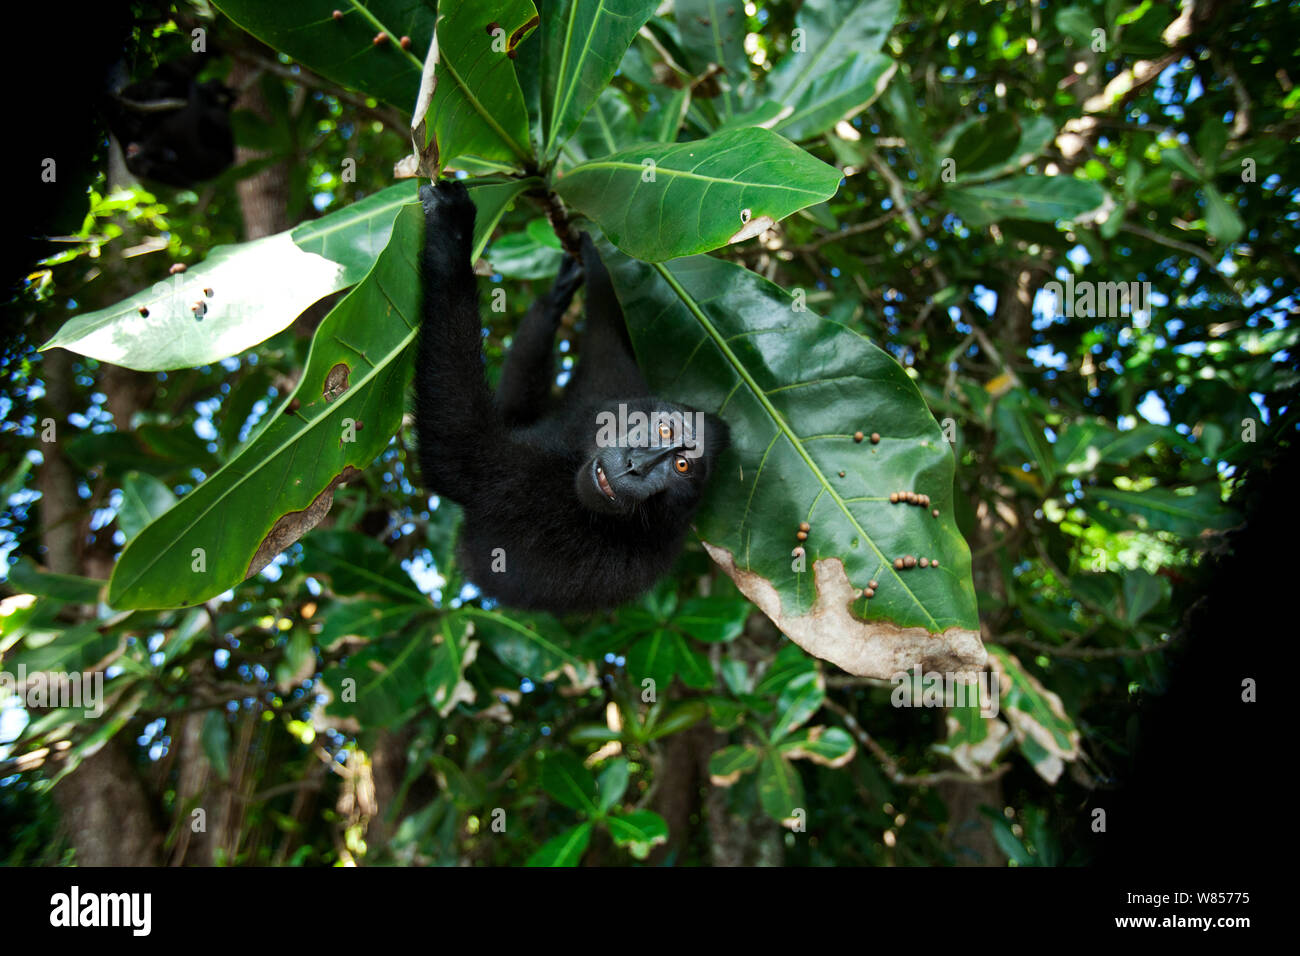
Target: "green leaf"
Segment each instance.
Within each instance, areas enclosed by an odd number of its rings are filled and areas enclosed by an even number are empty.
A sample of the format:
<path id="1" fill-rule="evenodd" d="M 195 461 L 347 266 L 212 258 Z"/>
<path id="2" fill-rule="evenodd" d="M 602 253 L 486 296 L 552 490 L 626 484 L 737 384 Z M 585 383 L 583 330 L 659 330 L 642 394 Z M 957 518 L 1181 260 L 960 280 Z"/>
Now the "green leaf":
<path id="1" fill-rule="evenodd" d="M 1142 569 L 1123 571 L 1123 584 L 1125 619 L 1135 625 L 1151 610 L 1169 597 L 1170 584 L 1167 579 L 1152 574 Z"/>
<path id="2" fill-rule="evenodd" d="M 747 28 L 742 3 L 731 0 L 675 0 L 674 6 L 677 24 L 687 65 L 697 75 L 703 74 L 712 63 L 723 68 L 723 75 L 719 77 L 721 114 L 725 118 L 738 111 L 740 104 L 740 89 L 747 84 L 749 63 L 744 50 L 743 43 Z"/>
<path id="3" fill-rule="evenodd" d="M 656 84 L 651 87 L 651 106 L 641 121 L 638 138 L 646 141 L 667 143 L 675 141 L 690 103 L 690 88 L 685 86 L 676 90 Z"/>
<path id="4" fill-rule="evenodd" d="M 399 726 L 426 704 L 425 676 L 429 665 L 431 646 L 428 630 L 421 630 L 411 636 L 374 643 L 351 655 L 345 662 L 325 670 L 321 678 L 332 691 L 333 699 L 326 710 L 330 714 L 354 718 L 368 730 Z"/>
<path id="5" fill-rule="evenodd" d="M 1063 770 L 1063 762 L 1077 760 L 1079 753 L 1080 733 L 1066 712 L 1059 696 L 1044 687 L 1033 675 L 1026 671 L 1017 658 L 999 646 L 988 645 L 990 662 L 1000 675 L 1001 683 L 1000 703 L 1002 716 L 1009 722 L 1021 751 L 1047 783 L 1055 783 Z"/>
<path id="6" fill-rule="evenodd" d="M 822 705 L 825 699 L 824 681 L 820 673 L 815 671 L 800 676 L 785 687 L 777 701 L 777 709 L 779 716 L 771 731 L 770 738 L 774 743 L 781 741 L 784 737 L 807 721 Z"/>
<path id="7" fill-rule="evenodd" d="M 1229 244 L 1237 241 L 1245 233 L 1245 225 L 1235 207 L 1211 184 L 1205 182 L 1202 186 L 1205 194 L 1206 204 L 1206 222 L 1209 233 L 1220 243 Z"/>
<path id="8" fill-rule="evenodd" d="M 665 693 L 678 669 L 677 641 L 674 632 L 665 628 L 658 628 L 635 643 L 627 652 L 627 669 L 637 683 L 650 679 L 654 681 L 658 693 Z"/>
<path id="9" fill-rule="evenodd" d="M 186 606 L 209 599 L 252 575 L 324 517 L 338 485 L 357 476 L 384 449 L 401 422 L 411 370 L 410 356 L 418 328 L 419 282 L 414 260 L 423 240 L 423 215 L 415 202 L 398 214 L 392 240 L 369 275 L 326 317 L 317 330 L 305 370 L 290 400 L 275 411 L 271 422 L 228 463 L 129 542 L 114 569 L 109 588 L 109 604 L 120 609 Z M 494 208 L 482 209 L 476 225 L 475 248 L 480 250 L 506 203 L 520 188 L 517 183 L 486 194 Z"/>
<path id="10" fill-rule="evenodd" d="M 296 228 L 251 242 L 215 247 L 203 261 L 107 308 L 72 317 L 40 350 L 59 347 L 106 362 L 146 372 L 204 365 L 244 351 L 289 326 L 310 304 L 362 280 L 388 242 L 398 210 L 415 199 L 415 181 L 388 188 L 343 209 Z M 193 307 L 201 301 L 206 311 L 200 317 Z"/>
<path id="11" fill-rule="evenodd" d="M 583 118 L 576 135 L 577 141 L 587 159 L 607 156 L 637 139 L 637 127 L 635 115 L 625 94 L 616 87 L 607 87 L 600 95 L 595 104 Z"/>
<path id="12" fill-rule="evenodd" d="M 794 21 L 800 46 L 795 46 L 780 60 L 767 77 L 767 98 L 786 103 L 797 103 L 819 82 L 844 70 L 846 64 L 864 54 L 873 54 L 880 50 L 898 17 L 899 0 L 806 0 Z"/>
<path id="13" fill-rule="evenodd" d="M 656 740 L 682 731 L 702 720 L 706 714 L 708 708 L 703 701 L 696 699 L 679 702 L 647 727 L 644 736 L 645 740 Z"/>
<path id="14" fill-rule="evenodd" d="M 390 550 L 380 541 L 355 531 L 339 529 L 324 529 L 315 531 L 304 539 L 301 569 L 308 574 L 328 577 L 335 595 L 373 594 L 384 597 L 387 602 L 428 607 L 430 601 L 418 589 Z"/>
<path id="15" fill-rule="evenodd" d="M 957 159 L 957 183 L 962 184 L 981 182 L 1013 172 L 1030 163 L 1048 148 L 1057 135 L 1056 124 L 1048 117 L 1036 115 L 1017 118 L 1016 123 L 1008 123 L 1005 117 L 981 117 L 960 126 L 958 131 L 963 131 L 959 141 L 955 140 L 951 151 L 941 144 L 940 151 Z M 1004 132 L 1016 136 L 1016 141 L 1008 156 L 997 160 L 987 150 L 975 155 L 964 149 L 968 135 L 973 140 L 972 145 L 982 147 L 984 137 L 993 138 Z M 987 165 L 981 164 L 980 155 L 987 159 Z"/>
<path id="16" fill-rule="evenodd" d="M 542 764 L 540 778 L 543 789 L 561 804 L 589 815 L 597 813 L 596 795 L 597 796 L 596 782 L 590 771 L 571 753 L 562 750 L 548 752 Z"/>
<path id="17" fill-rule="evenodd" d="M 669 831 L 666 821 L 658 814 L 649 810 L 638 810 L 625 815 L 611 816 L 606 820 L 606 825 L 617 846 L 628 847 L 633 856 L 645 860 L 653 846 L 666 843 Z"/>
<path id="18" fill-rule="evenodd" d="M 422 60 L 433 33 L 435 13 L 433 5 L 399 0 L 368 0 L 364 5 L 327 0 L 300 0 L 294 3 L 268 3 L 263 0 L 214 0 L 214 5 L 239 26 L 273 48 L 348 89 L 361 91 L 409 113 L 414 106 L 421 78 Z M 373 40 L 380 32 L 388 34 L 389 42 L 377 46 Z M 404 50 L 397 41 L 405 35 L 411 38 L 410 48 Z M 331 15 L 336 7 L 344 15 L 336 21 Z"/>
<path id="19" fill-rule="evenodd" d="M 821 135 L 843 120 L 850 118 L 872 104 L 886 88 L 898 67 L 894 59 L 879 53 L 863 53 L 856 56 L 840 69 L 817 78 L 793 105 L 792 112 L 780 119 L 771 128 L 794 141 L 801 141 Z"/>
<path id="20" fill-rule="evenodd" d="M 1020 175 L 990 183 L 952 188 L 942 194 L 952 211 L 969 225 L 978 227 L 1005 219 L 1051 222 L 1075 219 L 1098 208 L 1105 202 L 1106 193 L 1103 187 L 1095 183 L 1067 176 L 1048 176 Z"/>
<path id="21" fill-rule="evenodd" d="M 968 548 L 953 519 L 953 457 L 915 385 L 895 361 L 856 332 L 802 310 L 782 290 L 738 266 L 703 256 L 650 266 L 602 249 L 644 368 L 658 393 L 721 415 L 730 425 L 734 445 L 721 461 L 697 524 L 708 551 L 744 592 L 796 643 L 852 672 L 887 678 L 899 667 L 899 640 L 908 639 L 912 652 L 947 669 L 962 670 L 982 663 Z M 805 571 L 791 557 L 794 532 L 801 521 L 811 522 Z M 930 495 L 931 509 L 889 502 L 889 494 L 902 489 Z M 895 570 L 893 560 L 908 554 L 940 561 L 938 568 Z M 881 433 L 880 444 L 853 441 L 855 431 Z M 855 594 L 872 580 L 880 585 L 870 603 Z"/>
<path id="22" fill-rule="evenodd" d="M 1185 495 L 1173 489 L 1156 487 L 1141 491 L 1113 489 L 1088 489 L 1087 497 L 1100 502 L 1132 518 L 1139 518 L 1152 530 L 1166 531 L 1186 537 L 1195 537 L 1207 529 L 1222 530 L 1233 526 L 1238 520 L 1237 514 L 1222 503 L 1217 487 L 1201 487 Z"/>
<path id="23" fill-rule="evenodd" d="M 732 641 L 741 634 L 753 606 L 740 597 L 712 596 L 688 600 L 672 618 L 673 626 L 696 640 L 711 643 L 722 643 Z"/>
<path id="24" fill-rule="evenodd" d="M 804 790 L 798 772 L 790 761 L 775 751 L 769 751 L 764 754 L 757 780 L 760 802 L 765 812 L 774 820 L 783 822 L 794 817 L 796 811 L 804 809 Z"/>
<path id="25" fill-rule="evenodd" d="M 117 521 L 119 529 L 128 540 L 132 538 L 145 526 L 176 503 L 176 497 L 165 483 L 149 475 L 130 471 L 124 476 L 122 488 L 122 502 L 118 509 Z"/>
<path id="26" fill-rule="evenodd" d="M 442 618 L 439 641 L 435 644 L 425 682 L 426 693 L 430 702 L 442 717 L 448 716 L 460 702 L 473 703 L 477 695 L 473 685 L 464 679 L 464 671 L 475 659 L 479 642 L 467 639 L 469 624 L 465 618 L 449 615 Z"/>
<path id="27" fill-rule="evenodd" d="M 1036 417 L 1030 397 L 1022 390 L 1016 389 L 1011 391 L 998 402 L 994 416 L 998 440 L 995 452 L 999 457 L 1006 456 L 1010 453 L 1037 467 L 1045 482 L 1050 484 L 1056 477 L 1056 458 L 1044 432 L 1043 426 Z"/>
<path id="28" fill-rule="evenodd" d="M 760 753 L 757 748 L 751 745 L 734 745 L 715 752 L 710 756 L 709 767 L 710 778 L 713 785 L 727 787 L 737 782 L 740 776 L 757 768 L 760 761 Z"/>
<path id="29" fill-rule="evenodd" d="M 844 728 L 816 726 L 803 729 L 787 737 L 779 744 L 778 749 L 787 759 L 808 759 L 820 765 L 836 768 L 847 764 L 856 753 L 856 745 L 851 735 Z"/>
<path id="30" fill-rule="evenodd" d="M 8 570 L 8 582 L 17 592 L 52 598 L 60 602 L 80 604 L 98 604 L 105 581 L 79 576 L 47 573 L 39 571 L 29 558 L 22 558 Z"/>
<path id="31" fill-rule="evenodd" d="M 618 804 L 626 791 L 630 776 L 630 767 L 627 758 L 620 757 L 611 760 L 599 776 L 597 783 L 599 794 L 599 812 L 606 813 Z"/>
<path id="32" fill-rule="evenodd" d="M 61 672 L 83 672 L 92 667 L 118 647 L 119 638 L 112 634 L 101 633 L 93 623 L 84 623 L 65 628 L 37 631 L 26 635 L 19 649 L 6 654 L 4 663 L 7 670 L 14 670 L 21 664 L 30 672 L 42 671 Z"/>
<path id="33" fill-rule="evenodd" d="M 579 863 L 589 844 L 593 825 L 590 821 L 584 821 L 549 841 L 528 859 L 527 866 L 572 867 Z"/>
<path id="34" fill-rule="evenodd" d="M 687 143 L 642 145 L 573 167 L 556 184 L 557 191 L 567 201 L 595 221 L 612 242 L 627 254 L 649 262 L 703 252 L 755 235 L 765 224 L 773 223 L 802 208 L 829 199 L 838 189 L 841 173 L 773 132 L 753 127 L 720 132 L 706 139 Z"/>
<path id="35" fill-rule="evenodd" d="M 629 45 L 658 5 L 658 0 L 552 0 L 541 7 L 541 80 L 540 97 L 544 159 L 550 160 L 575 131 L 586 113 L 608 87 Z M 611 152 L 618 146 L 616 141 L 604 152 Z"/>
<path id="36" fill-rule="evenodd" d="M 530 280 L 556 276 L 563 258 L 563 253 L 540 243 L 525 231 L 507 234 L 496 240 L 487 251 L 486 256 L 494 271 L 509 278 Z"/>
<path id="37" fill-rule="evenodd" d="M 439 163 L 445 166 L 467 153 L 480 160 L 499 161 L 521 169 L 531 161 L 532 153 L 525 102 L 511 57 L 520 41 L 532 31 L 539 19 L 532 0 L 444 0 L 439 4 L 437 86 L 426 119 L 438 146 Z"/>
<path id="38" fill-rule="evenodd" d="M 520 675 L 535 680 L 550 680 L 560 673 L 566 664 L 570 665 L 580 674 L 590 674 L 591 665 L 577 658 L 564 648 L 572 640 L 563 626 L 550 615 L 540 614 L 527 615 L 516 612 L 506 614 L 464 605 L 456 613 L 474 619 L 478 635 L 501 661 Z"/>

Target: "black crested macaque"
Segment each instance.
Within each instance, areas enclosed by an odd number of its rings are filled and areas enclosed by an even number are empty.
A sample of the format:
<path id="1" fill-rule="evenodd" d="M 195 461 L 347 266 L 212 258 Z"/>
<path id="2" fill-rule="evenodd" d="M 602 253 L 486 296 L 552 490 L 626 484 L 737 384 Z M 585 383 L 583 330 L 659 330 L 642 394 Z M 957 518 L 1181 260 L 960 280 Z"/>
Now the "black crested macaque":
<path id="1" fill-rule="evenodd" d="M 669 569 L 681 548 L 706 484 L 729 440 L 727 425 L 718 417 L 653 397 L 636 364 L 622 313 L 608 275 L 588 235 L 582 237 L 582 265 L 567 256 L 550 293 L 532 305 L 519 324 L 494 396 L 485 381 L 477 284 L 470 257 L 476 209 L 463 184 L 445 180 L 419 190 L 427 223 L 422 265 L 424 304 L 416 367 L 416 423 L 421 471 L 428 490 L 461 504 L 465 515 L 457 555 L 466 576 L 487 596 L 511 607 L 566 612 L 611 608 L 642 593 Z M 579 361 L 561 397 L 552 400 L 554 338 L 560 319 L 585 279 L 586 319 Z"/>
<path id="2" fill-rule="evenodd" d="M 235 161 L 235 147 L 230 118 L 235 93 L 217 81 L 196 82 L 196 75 L 203 67 L 204 57 L 191 57 L 162 64 L 149 78 L 109 95 L 105 110 L 110 130 L 120 143 L 127 168 L 138 178 L 184 189 L 219 175 Z"/>

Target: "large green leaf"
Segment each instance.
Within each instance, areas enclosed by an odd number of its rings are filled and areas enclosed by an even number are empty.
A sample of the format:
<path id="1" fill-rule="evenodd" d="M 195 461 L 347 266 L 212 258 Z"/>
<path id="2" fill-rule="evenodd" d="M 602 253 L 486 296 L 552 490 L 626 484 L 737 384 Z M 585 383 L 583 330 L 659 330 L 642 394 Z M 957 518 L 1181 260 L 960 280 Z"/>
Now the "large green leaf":
<path id="1" fill-rule="evenodd" d="M 370 645 L 348 657 L 346 661 L 324 670 L 322 678 L 333 694 L 327 713 L 356 719 L 368 730 L 399 726 L 411 718 L 426 703 L 425 680 L 432 645 L 429 631 L 422 629 L 412 635 L 394 638 Z"/>
<path id="2" fill-rule="evenodd" d="M 363 4 L 354 0 L 298 0 L 288 3 L 259 0 L 214 0 L 214 4 L 238 25 L 276 50 L 295 58 L 314 71 L 350 89 L 362 91 L 408 113 L 413 109 L 420 84 L 422 61 L 434 31 L 435 5 L 407 0 L 368 0 Z M 398 41 L 405 36 L 410 38 L 410 49 L 403 49 Z M 388 35 L 388 42 L 374 43 L 380 32 Z M 336 8 L 342 14 L 338 20 L 332 16 Z"/>
<path id="3" fill-rule="evenodd" d="M 952 188 L 943 193 L 942 198 L 956 214 L 971 226 L 984 226 L 1003 219 L 1013 219 L 1046 222 L 1075 219 L 1100 207 L 1106 200 L 1106 190 L 1096 183 L 1067 176 L 1020 175 L 984 184 Z"/>
<path id="4" fill-rule="evenodd" d="M 767 751 L 764 756 L 757 778 L 759 797 L 764 810 L 772 819 L 782 822 L 792 819 L 798 811 L 805 809 L 804 791 L 799 773 L 789 760 L 776 751 Z"/>
<path id="5" fill-rule="evenodd" d="M 636 117 L 626 95 L 616 87 L 607 87 L 581 121 L 575 138 L 587 160 L 608 155 L 629 144 L 638 140 Z"/>
<path id="6" fill-rule="evenodd" d="M 767 97 L 785 103 L 796 103 L 820 80 L 833 76 L 860 54 L 879 51 L 897 19 L 899 0 L 806 0 L 795 20 L 796 33 L 791 50 L 785 54 L 767 77 Z"/>
<path id="7" fill-rule="evenodd" d="M 527 862 L 527 866 L 567 867 L 576 866 L 589 845 L 593 824 L 589 821 L 585 821 L 550 840 L 531 856 Z"/>
<path id="8" fill-rule="evenodd" d="M 1088 489 L 1087 498 L 1102 502 L 1112 509 L 1143 520 L 1150 529 L 1171 532 L 1186 537 L 1194 537 L 1207 529 L 1224 530 L 1237 522 L 1238 516 L 1222 502 L 1217 487 L 1185 488 L 1188 493 L 1166 488 L 1152 488 L 1140 491 L 1100 488 Z"/>
<path id="9" fill-rule="evenodd" d="M 666 843 L 669 831 L 666 821 L 658 814 L 650 810 L 636 810 L 625 815 L 611 816 L 606 820 L 606 825 L 617 846 L 627 847 L 634 857 L 645 860 L 653 846 Z"/>
<path id="10" fill-rule="evenodd" d="M 709 552 L 751 600 L 801 647 L 854 673 L 887 678 L 918 663 L 941 670 L 969 670 L 983 665 L 968 549 L 953 517 L 953 457 L 914 383 L 896 362 L 859 333 L 800 309 L 786 292 L 737 265 L 702 256 L 650 266 L 602 247 L 644 368 L 659 393 L 721 415 L 731 427 L 733 447 L 722 460 L 697 526 Z M 805 569 L 792 554 L 800 522 L 810 522 Z M 889 502 L 889 495 L 902 490 L 930 496 L 928 507 Z M 916 567 L 895 570 L 895 558 L 918 558 Z M 853 439 L 858 432 L 880 434 L 879 444 Z M 875 597 L 866 602 L 862 593 L 872 579 L 877 582 Z M 938 567 L 919 567 L 920 557 L 939 560 Z"/>
<path id="11" fill-rule="evenodd" d="M 147 372 L 204 365 L 245 350 L 285 328 L 316 300 L 361 281 L 387 243 L 397 211 L 415 198 L 416 182 L 410 181 L 383 190 L 352 205 L 294 229 L 247 243 L 215 247 L 203 262 L 104 309 L 78 315 L 68 321 L 41 349 L 60 347 L 110 363 Z M 201 302 L 205 311 L 197 315 L 194 305 Z"/>
<path id="12" fill-rule="evenodd" d="M 722 118 L 728 118 L 740 108 L 740 88 L 747 85 L 749 63 L 743 48 L 746 26 L 743 4 L 734 0 L 675 0 L 676 20 L 688 66 L 699 75 L 713 63 L 724 69 L 719 81 L 719 112 Z"/>
<path id="13" fill-rule="evenodd" d="M 570 752 L 561 750 L 548 753 L 542 765 L 540 775 L 541 784 L 548 794 L 567 807 L 589 814 L 598 813 L 596 782 L 590 771 Z"/>
<path id="14" fill-rule="evenodd" d="M 832 128 L 841 120 L 852 116 L 871 105 L 886 87 L 897 69 L 897 64 L 892 58 L 876 52 L 865 52 L 855 56 L 843 66 L 814 80 L 793 104 L 792 112 L 777 121 L 773 129 L 792 140 L 799 141 L 817 136 Z"/>
<path id="15" fill-rule="evenodd" d="M 541 8 L 541 76 L 540 99 L 544 157 L 549 160 L 575 131 L 586 112 L 608 86 L 633 38 L 658 6 L 658 0 L 550 0 Z"/>
<path id="16" fill-rule="evenodd" d="M 439 161 L 443 166 L 463 155 L 522 167 L 531 162 L 533 152 L 528 129 L 528 114 L 512 58 L 519 42 L 535 28 L 539 18 L 531 0 L 442 0 L 438 25 L 439 61 L 436 68 L 437 86 L 426 118 L 438 146 Z"/>
<path id="17" fill-rule="evenodd" d="M 414 202 L 398 213 L 392 240 L 369 275 L 327 316 L 316 332 L 306 367 L 292 397 L 273 414 L 272 422 L 220 470 L 138 534 L 126 546 L 110 579 L 108 603 L 119 608 L 156 608 L 188 605 L 211 598 L 256 572 L 318 522 L 329 509 L 335 488 L 370 464 L 400 426 L 411 369 L 409 353 L 417 333 L 419 292 L 415 258 L 423 240 L 423 215 Z M 507 203 L 525 184 L 477 187 L 472 193 L 480 208 L 475 235 L 476 257 Z"/>
<path id="18" fill-rule="evenodd" d="M 1048 689 L 1022 666 L 1020 661 L 1002 647 L 991 644 L 988 648 L 990 663 L 1000 679 L 1000 703 L 1002 715 L 1009 722 L 1020 749 L 1042 777 L 1050 783 L 1055 783 L 1064 768 L 1064 762 L 1079 759 L 1081 734 L 1066 711 L 1059 696 Z"/>
<path id="19" fill-rule="evenodd" d="M 769 130 L 751 127 L 724 131 L 697 142 L 641 145 L 573 167 L 555 185 L 561 197 L 595 221 L 614 244 L 629 255 L 648 261 L 657 261 L 703 252 L 758 234 L 765 227 L 802 208 L 829 199 L 838 190 L 841 173 Z"/>

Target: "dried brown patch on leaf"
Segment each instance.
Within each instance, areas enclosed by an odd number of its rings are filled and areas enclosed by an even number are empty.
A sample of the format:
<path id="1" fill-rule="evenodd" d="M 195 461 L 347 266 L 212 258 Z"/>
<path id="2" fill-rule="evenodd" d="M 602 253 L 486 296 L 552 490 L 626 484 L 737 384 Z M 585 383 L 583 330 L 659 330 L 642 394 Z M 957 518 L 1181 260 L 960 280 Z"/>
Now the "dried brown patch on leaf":
<path id="1" fill-rule="evenodd" d="M 767 615 L 779 629 L 812 655 L 830 662 L 855 675 L 886 680 L 919 664 L 925 670 L 936 670 L 948 673 L 975 673 L 984 667 L 987 658 L 978 631 L 954 627 L 935 634 L 921 627 L 901 627 L 885 621 L 864 621 L 852 615 L 851 606 L 862 595 L 860 590 L 853 587 L 839 558 L 818 559 L 813 565 L 816 599 L 812 609 L 800 615 L 786 614 L 777 588 L 757 573 L 737 568 L 731 551 L 703 542 L 705 549 L 747 597 Z"/>
<path id="2" fill-rule="evenodd" d="M 1002 743 L 1010 731 L 1006 723 L 998 718 L 986 719 L 987 735 L 984 739 L 976 743 L 963 742 L 951 748 L 949 755 L 962 771 L 975 776 L 993 765 L 1001 751 Z M 950 735 L 958 732 L 961 723 L 954 717 L 949 715 L 946 720 L 948 730 Z"/>
<path id="3" fill-rule="evenodd" d="M 764 215 L 752 218 L 748 215 L 749 210 L 745 209 L 741 215 L 742 227 L 728 239 L 728 243 L 736 243 L 760 235 L 767 230 L 774 227 L 775 222 L 771 216 Z"/>
<path id="4" fill-rule="evenodd" d="M 1047 752 L 1047 756 L 1034 762 L 1035 771 L 1049 783 L 1055 783 L 1063 772 L 1064 762 L 1077 760 L 1080 755 L 1081 735 L 1068 715 L 1059 696 L 1048 689 L 1020 664 L 1013 654 L 1006 655 L 1019 671 L 1019 676 L 1047 706 L 1052 716 L 1058 720 L 1057 729 L 1068 728 L 1062 732 L 1065 740 L 1032 714 L 1020 708 L 1012 695 L 1014 683 L 1011 675 L 1007 673 L 997 655 L 990 655 L 990 662 L 999 676 L 1001 696 L 1004 701 L 1003 711 L 1018 742 L 1031 739 Z"/>
<path id="5" fill-rule="evenodd" d="M 806 749 L 801 746 L 793 747 L 784 751 L 784 755 L 789 759 L 807 759 L 820 765 L 832 768 L 839 768 L 849 763 L 855 756 L 857 752 L 856 743 L 852 743 L 849 749 L 836 757 L 829 757 L 815 749 Z M 808 728 L 808 744 L 814 744 L 820 739 L 827 729 L 823 724 Z"/>
<path id="6" fill-rule="evenodd" d="M 287 513 L 279 518 L 260 544 L 248 567 L 244 578 L 250 577 L 262 569 L 278 554 L 318 524 L 328 512 L 332 504 L 334 493 L 338 486 L 361 475 L 362 471 L 348 464 L 305 509 Z"/>
<path id="7" fill-rule="evenodd" d="M 328 404 L 348 389 L 350 369 L 348 365 L 339 362 L 331 368 L 326 377 L 322 394 Z"/>

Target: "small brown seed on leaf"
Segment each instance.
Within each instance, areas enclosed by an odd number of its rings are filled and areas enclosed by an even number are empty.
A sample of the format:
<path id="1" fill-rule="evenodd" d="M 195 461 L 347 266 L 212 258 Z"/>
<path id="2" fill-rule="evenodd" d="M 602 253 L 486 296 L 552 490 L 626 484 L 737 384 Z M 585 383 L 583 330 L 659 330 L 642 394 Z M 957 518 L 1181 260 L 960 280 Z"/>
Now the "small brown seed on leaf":
<path id="1" fill-rule="evenodd" d="M 389 39 L 388 33 L 383 32 L 378 33 L 373 40 L 374 46 L 381 46 L 387 43 Z"/>
<path id="2" fill-rule="evenodd" d="M 940 513 L 938 509 L 934 509 L 932 512 L 932 516 L 938 518 Z"/>
<path id="3" fill-rule="evenodd" d="M 891 503 L 898 503 L 899 499 L 899 494 L 896 492 L 891 493 L 889 499 Z"/>
<path id="4" fill-rule="evenodd" d="M 922 568 L 926 568 L 929 566 L 929 562 L 927 558 L 923 557 L 919 559 L 919 563 Z"/>
<path id="5" fill-rule="evenodd" d="M 799 530 L 806 532 L 811 530 L 811 525 L 807 522 L 801 522 L 799 526 Z"/>
<path id="6" fill-rule="evenodd" d="M 904 558 L 904 563 L 905 567 L 910 568 L 914 567 L 917 564 L 915 556 L 907 555 Z"/>
<path id="7" fill-rule="evenodd" d="M 903 558 L 896 558 L 894 561 L 894 565 L 895 569 L 899 570 L 904 569 L 905 563 Z"/>
<path id="8" fill-rule="evenodd" d="M 880 435 L 877 433 L 872 433 L 870 437 L 872 443 L 877 445 L 880 441 Z"/>
<path id="9" fill-rule="evenodd" d="M 808 533 L 804 531 L 799 531 L 796 535 L 797 539 L 801 541 L 806 540 L 808 536 Z"/>
<path id="10" fill-rule="evenodd" d="M 869 582 L 868 587 L 874 591 L 878 587 L 878 582 L 874 579 Z"/>
<path id="11" fill-rule="evenodd" d="M 405 35 L 400 38 L 399 43 L 402 49 L 409 50 L 411 46 L 411 41 L 410 37 Z"/>
<path id="12" fill-rule="evenodd" d="M 860 430 L 854 433 L 853 438 L 855 442 L 860 443 L 864 440 L 864 434 Z"/>

